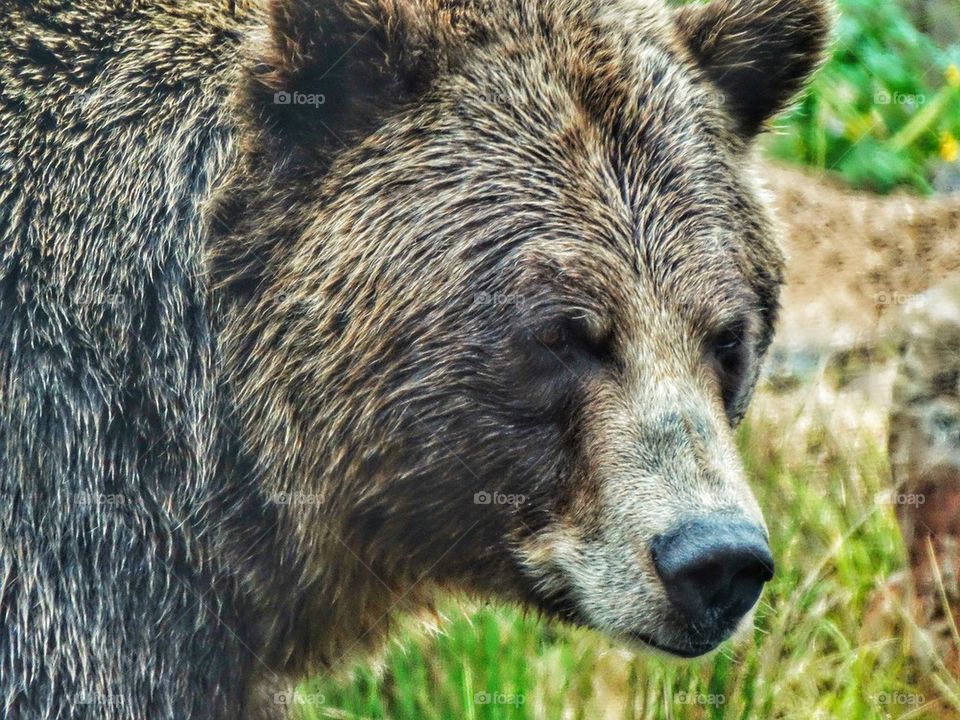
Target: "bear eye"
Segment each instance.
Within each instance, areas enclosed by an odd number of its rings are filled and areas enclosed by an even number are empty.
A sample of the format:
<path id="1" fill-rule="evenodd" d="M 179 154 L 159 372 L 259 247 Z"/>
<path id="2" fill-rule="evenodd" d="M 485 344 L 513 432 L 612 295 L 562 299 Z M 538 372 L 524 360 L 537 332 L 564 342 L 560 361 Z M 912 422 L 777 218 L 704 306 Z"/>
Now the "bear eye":
<path id="1" fill-rule="evenodd" d="M 743 341 L 734 329 L 725 329 L 715 336 L 711 343 L 711 353 L 725 369 L 730 369 L 739 359 L 739 350 Z"/>
<path id="2" fill-rule="evenodd" d="M 724 328 L 713 334 L 709 340 L 707 348 L 709 357 L 709 361 L 720 381 L 722 398 L 725 406 L 730 410 L 739 391 L 748 360 L 749 349 L 745 340 L 746 330 L 744 324 L 736 324 Z"/>
<path id="3" fill-rule="evenodd" d="M 551 322 L 533 333 L 539 345 L 561 358 L 576 356 L 588 357 L 599 362 L 605 362 L 611 355 L 612 338 L 608 335 L 598 336 L 593 332 L 585 318 L 572 317 Z"/>
<path id="4" fill-rule="evenodd" d="M 556 325 L 551 325 L 540 331 L 537 335 L 539 342 L 549 349 L 556 351 L 562 351 L 567 345 L 569 340 L 563 327 Z"/>

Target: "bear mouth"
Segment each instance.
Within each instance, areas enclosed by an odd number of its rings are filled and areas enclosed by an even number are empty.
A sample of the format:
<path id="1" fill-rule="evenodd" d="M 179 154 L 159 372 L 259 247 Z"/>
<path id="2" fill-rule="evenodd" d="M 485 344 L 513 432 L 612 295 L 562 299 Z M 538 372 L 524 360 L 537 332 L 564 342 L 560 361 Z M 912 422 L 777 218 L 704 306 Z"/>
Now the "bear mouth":
<path id="1" fill-rule="evenodd" d="M 667 654 L 685 659 L 693 659 L 707 654 L 717 648 L 722 640 L 717 642 L 689 643 L 682 646 L 675 646 L 662 643 L 648 634 L 632 632 L 625 635 L 630 641 L 637 642 L 648 648 Z"/>
<path id="2" fill-rule="evenodd" d="M 723 633 L 714 640 L 694 642 L 690 641 L 680 645 L 672 645 L 660 641 L 650 634 L 632 631 L 613 633 L 609 637 L 619 637 L 628 644 L 639 645 L 641 649 L 655 651 L 683 659 L 693 659 L 710 653 L 732 634 L 732 631 Z M 553 617 L 569 624 L 599 632 L 604 631 L 587 620 L 569 596 L 561 592 L 547 596 L 531 593 L 527 596 L 527 602 L 533 604 L 549 617 Z"/>

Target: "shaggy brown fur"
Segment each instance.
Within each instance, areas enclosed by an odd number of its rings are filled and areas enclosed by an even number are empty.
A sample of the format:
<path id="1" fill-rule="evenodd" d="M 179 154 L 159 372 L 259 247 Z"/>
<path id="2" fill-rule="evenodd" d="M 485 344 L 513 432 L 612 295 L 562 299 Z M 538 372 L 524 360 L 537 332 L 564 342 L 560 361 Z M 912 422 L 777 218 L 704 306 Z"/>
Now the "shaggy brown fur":
<path id="1" fill-rule="evenodd" d="M 87 717 L 91 698 L 99 718 L 268 717 L 286 712 L 270 690 L 376 642 L 391 611 L 422 606 L 437 585 L 515 598 L 558 616 L 687 656 L 707 651 L 736 629 L 708 616 L 692 627 L 673 611 L 650 561 L 650 540 L 696 512 L 721 511 L 763 523 L 736 458 L 729 428 L 742 416 L 775 321 L 782 260 L 746 169 L 749 140 L 800 86 L 819 59 L 828 19 L 821 0 L 727 1 L 676 13 L 651 2 L 616 0 L 363 0 L 209 3 L 1 0 L 0 5 L 0 167 L 13 175 L 0 186 L 0 492 L 11 500 L 0 507 L 0 701 L 11 718 Z"/>

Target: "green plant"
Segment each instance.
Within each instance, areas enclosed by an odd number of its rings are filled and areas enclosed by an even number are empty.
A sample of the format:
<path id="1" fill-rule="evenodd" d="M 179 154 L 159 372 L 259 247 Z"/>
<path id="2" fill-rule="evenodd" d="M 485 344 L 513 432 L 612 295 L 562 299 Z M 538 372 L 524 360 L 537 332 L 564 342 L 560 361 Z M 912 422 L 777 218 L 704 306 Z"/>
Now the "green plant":
<path id="1" fill-rule="evenodd" d="M 956 161 L 960 121 L 960 46 L 942 49 L 914 27 L 904 10 L 895 2 L 868 0 L 840 0 L 840 15 L 832 58 L 817 76 L 809 92 L 791 114 L 775 124 L 774 133 L 766 145 L 773 155 L 837 172 L 852 184 L 885 193 L 899 186 L 910 186 L 922 192 L 930 192 L 930 178 L 937 160 Z"/>

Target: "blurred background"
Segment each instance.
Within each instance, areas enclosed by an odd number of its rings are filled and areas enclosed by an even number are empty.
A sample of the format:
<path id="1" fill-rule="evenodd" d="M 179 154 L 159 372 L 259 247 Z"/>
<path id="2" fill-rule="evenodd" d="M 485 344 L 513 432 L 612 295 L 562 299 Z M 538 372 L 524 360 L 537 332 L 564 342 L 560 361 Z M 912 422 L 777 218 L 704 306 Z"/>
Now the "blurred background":
<path id="1" fill-rule="evenodd" d="M 758 168 L 781 220 L 789 262 L 782 323 L 750 415 L 739 432 L 739 443 L 770 527 L 778 573 L 762 598 L 751 637 L 690 665 L 637 654 L 594 633 L 544 622 L 515 608 L 483 605 L 463 598 L 443 598 L 433 618 L 403 616 L 383 657 L 316 679 L 277 701 L 293 704 L 303 720 L 325 718 L 431 720 L 770 718 L 960 718 L 957 564 L 960 558 L 960 285 L 950 279 L 960 273 L 960 0 L 839 0 L 841 13 L 831 59 L 794 110 L 776 122 L 761 144 Z"/>

